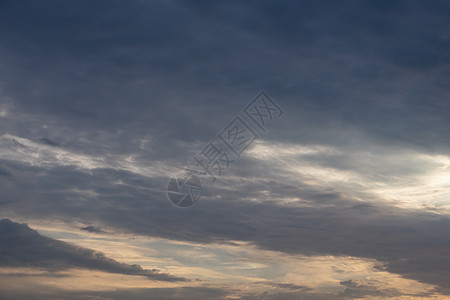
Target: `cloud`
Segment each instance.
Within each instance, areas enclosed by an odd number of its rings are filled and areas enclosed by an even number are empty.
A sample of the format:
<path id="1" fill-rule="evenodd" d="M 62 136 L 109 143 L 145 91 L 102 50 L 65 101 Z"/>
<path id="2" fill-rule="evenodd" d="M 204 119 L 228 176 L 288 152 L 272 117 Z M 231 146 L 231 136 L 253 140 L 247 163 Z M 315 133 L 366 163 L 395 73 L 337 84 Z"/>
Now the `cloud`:
<path id="1" fill-rule="evenodd" d="M 386 202 L 378 195 L 349 190 L 341 192 L 342 184 L 333 188 L 322 182 L 311 184 L 312 179 L 301 175 L 294 177 L 283 167 L 269 169 L 271 163 L 278 167 L 277 162 L 269 162 L 265 165 L 257 161 L 245 160 L 232 171 L 239 175 L 243 172 L 262 175 L 251 178 L 233 176 L 221 178 L 220 184 L 210 185 L 205 182 L 205 193 L 199 205 L 191 210 L 173 209 L 166 199 L 165 190 L 168 177 L 147 177 L 124 170 L 100 169 L 85 170 L 73 167 L 53 167 L 42 174 L 42 169 L 19 164 L 15 165 L 15 178 L 34 178 L 32 184 L 17 179 L 14 185 L 8 186 L 2 181 L 4 194 L 10 189 L 13 195 L 19 195 L 16 190 L 41 191 L 29 194 L 21 200 L 5 203 L 4 207 L 11 211 L 20 211 L 30 217 L 41 218 L 49 214 L 59 221 L 67 222 L 88 220 L 100 226 L 126 232 L 175 240 L 205 243 L 227 243 L 231 241 L 247 241 L 263 248 L 292 254 L 350 256 L 375 259 L 384 265 L 383 269 L 413 279 L 439 286 L 439 292 L 448 293 L 446 281 L 448 270 L 445 265 L 450 258 L 445 252 L 449 242 L 447 233 L 450 228 L 450 222 L 447 215 L 440 215 L 420 210 L 395 206 Z M 275 201 L 279 198 L 297 199 L 291 202 Z M 361 176 L 355 176 L 361 181 L 360 186 L 366 184 Z M 337 153 L 326 150 L 326 155 Z M 314 148 L 305 153 L 310 155 Z"/>
<path id="2" fill-rule="evenodd" d="M 105 233 L 105 232 L 101 227 L 95 226 L 89 225 L 91 226 L 88 226 L 80 228 L 82 230 L 83 230 L 93 233 Z"/>
<path id="3" fill-rule="evenodd" d="M 37 141 L 39 142 L 46 145 L 53 146 L 59 146 L 59 144 L 48 138 L 42 138 Z"/>
<path id="4" fill-rule="evenodd" d="M 30 120 L 12 128 L 30 138 L 49 138 L 32 134 L 51 130 L 52 140 L 59 140 L 58 127 L 74 130 L 73 141 L 83 132 L 85 139 L 93 141 L 100 134 L 114 133 L 117 141 L 110 141 L 107 150 L 125 148 L 136 138 L 146 136 L 150 131 L 161 147 L 169 151 L 174 140 L 191 141 L 211 137 L 218 126 L 223 126 L 236 111 L 262 87 L 283 100 L 289 111 L 284 120 L 286 130 L 277 138 L 292 141 L 342 143 L 342 137 L 354 134 L 355 129 L 382 143 L 404 143 L 410 146 L 447 149 L 446 129 L 448 109 L 446 105 L 445 67 L 448 63 L 447 3 L 440 1 L 423 2 L 417 1 L 385 4 L 351 1 L 344 5 L 337 5 L 330 0 L 319 4 L 310 1 L 277 3 L 270 1 L 243 4 L 237 3 L 187 4 L 175 1 L 146 5 L 140 1 L 131 1 L 125 8 L 118 2 L 108 5 L 98 4 L 87 7 L 82 3 L 51 5 L 51 9 L 29 2 L 23 6 L 7 0 L 2 18 L 4 41 L 1 48 L 10 59 L 2 64 L 10 75 L 2 89 L 13 101 L 18 110 L 46 117 L 41 121 L 54 124 L 47 129 L 21 130 Z M 91 147 L 103 148 L 85 141 L 83 151 Z M 17 21 L 24 15 L 29 16 L 26 22 Z M 65 22 L 61 23 L 58 16 L 65 16 Z M 430 136 L 427 128 L 434 128 Z"/>
<path id="5" fill-rule="evenodd" d="M 134 299 L 140 299 L 144 300 L 148 299 L 175 300 L 215 299 L 222 300 L 228 299 L 229 292 L 223 289 L 218 288 L 198 287 L 182 287 L 180 288 L 167 288 L 117 289 L 114 291 L 93 291 L 77 292 L 38 290 L 31 293 L 27 291 L 21 291 L 10 293 L 7 291 L 0 291 L 1 299 L 8 299 L 27 298 L 31 297 L 38 300 L 57 299 L 61 299 L 61 297 L 71 300 L 94 299 L 115 299 L 119 300 Z"/>
<path id="6" fill-rule="evenodd" d="M 341 284 L 346 289 L 342 292 L 340 294 L 347 299 L 359 299 L 362 297 L 368 297 L 366 296 L 388 298 L 399 297 L 403 295 L 396 289 L 379 290 L 376 286 L 364 284 L 360 284 L 351 280 L 347 281 L 342 281 Z"/>
<path id="7" fill-rule="evenodd" d="M 1 257 L 0 262 L 1 267 L 29 267 L 40 268 L 46 270 L 55 271 L 73 268 L 86 268 L 92 270 L 100 270 L 104 272 L 143 276 L 153 280 L 170 281 L 183 281 L 186 279 L 157 272 L 157 270 L 145 270 L 137 265 L 127 265 L 106 257 L 101 253 L 88 249 L 74 246 L 67 243 L 42 236 L 24 224 L 15 223 L 7 219 L 0 220 Z"/>
<path id="8" fill-rule="evenodd" d="M 293 287 L 291 291 L 267 291 L 260 294 L 252 293 L 245 295 L 240 299 L 251 300 L 261 299 L 266 300 L 277 300 L 304 299 L 308 300 L 325 299 L 339 300 L 350 299 L 360 299 L 368 297 L 380 297 L 383 299 L 389 299 L 395 297 L 405 296 L 405 294 L 401 293 L 395 289 L 380 289 L 375 286 L 354 283 L 352 280 L 341 282 L 341 284 L 346 287 L 344 291 L 338 293 L 316 292 L 306 288 Z M 415 295 L 411 294 L 407 296 L 419 297 L 424 295 Z M 289 289 L 290 287 L 281 285 L 281 287 Z"/>
<path id="9" fill-rule="evenodd" d="M 444 293 L 448 293 L 448 238 L 449 222 L 447 206 L 450 113 L 448 69 L 450 61 L 449 3 L 442 1 L 349 1 L 339 4 L 334 1 L 248 1 L 206 2 L 156 1 L 150 5 L 142 1 L 99 3 L 40 1 L 5 1 L 0 1 L 0 65 L 5 75 L 0 81 L 0 204 L 4 217 L 47 218 L 69 222 L 75 221 L 146 235 L 206 243 L 244 240 L 264 248 L 290 253 L 346 255 L 371 258 L 383 263 L 386 270 L 436 285 Z M 176 211 L 168 204 L 165 193 L 168 177 L 206 144 L 261 89 L 267 90 L 287 110 L 283 118 L 262 138 L 265 142 L 250 149 L 217 185 L 205 185 L 205 193 L 199 206 L 189 211 Z M 87 250 L 79 251 L 55 242 L 59 250 L 71 257 L 72 265 L 94 263 L 100 268 L 132 273 L 145 272 L 107 260 Z M 377 292 L 368 287 L 349 282 L 344 283 L 348 295 Z M 48 258 L 20 256 L 39 265 L 55 268 L 59 265 Z M 99 228 L 87 226 L 84 230 L 94 232 Z M 11 254 L 8 261 L 20 264 Z"/>

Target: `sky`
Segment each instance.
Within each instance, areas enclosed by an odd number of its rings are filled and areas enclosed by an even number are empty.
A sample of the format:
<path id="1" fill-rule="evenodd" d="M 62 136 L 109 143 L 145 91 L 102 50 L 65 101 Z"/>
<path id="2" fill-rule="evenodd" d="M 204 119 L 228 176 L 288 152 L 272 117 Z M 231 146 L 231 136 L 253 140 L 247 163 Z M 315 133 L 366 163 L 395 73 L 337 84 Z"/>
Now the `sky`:
<path id="1" fill-rule="evenodd" d="M 0 299 L 241 299 L 245 300 L 336 299 L 450 299 L 450 2 L 442 0 L 239 1 L 114 0 L 110 1 L 0 0 Z M 178 187 L 171 179 L 181 177 L 191 173 L 201 186 L 201 198 L 191 207 L 178 207 L 169 201 L 168 188 Z M 195 159 L 207 153 L 212 141 L 232 162 L 214 176 L 185 170 L 199 167 Z M 246 146 L 236 154 L 226 142 L 237 116 L 254 135 L 254 139 L 237 138 Z M 261 102 L 261 94 L 273 111 L 257 106 L 264 114 L 264 128 L 256 125 L 263 117 L 245 113 L 244 107 Z M 188 195 L 184 184 L 179 195 Z"/>

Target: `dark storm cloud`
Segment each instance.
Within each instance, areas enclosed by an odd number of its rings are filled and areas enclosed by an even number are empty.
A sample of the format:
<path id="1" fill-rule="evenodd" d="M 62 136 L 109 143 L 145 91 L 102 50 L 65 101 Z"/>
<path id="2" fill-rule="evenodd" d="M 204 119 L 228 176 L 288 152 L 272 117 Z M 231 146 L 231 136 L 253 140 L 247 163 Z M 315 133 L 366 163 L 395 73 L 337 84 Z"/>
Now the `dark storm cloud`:
<path id="1" fill-rule="evenodd" d="M 93 270 L 99 270 L 112 273 L 116 273 L 130 275 L 138 275 L 147 277 L 152 280 L 171 281 L 184 281 L 185 279 L 157 272 L 156 270 L 145 270 L 137 265 L 127 265 L 106 257 L 101 253 L 88 249 L 75 246 L 67 243 L 42 236 L 24 224 L 15 223 L 7 219 L 0 220 L 0 265 L 4 267 L 29 267 L 40 268 L 51 271 L 62 270 L 74 268 L 85 268 Z"/>
<path id="2" fill-rule="evenodd" d="M 355 127 L 380 142 L 399 143 L 423 147 L 447 146 L 448 85 L 445 67 L 449 64 L 448 5 L 445 1 L 364 1 L 349 1 L 344 5 L 329 1 L 273 1 L 212 3 L 154 2 L 150 5 L 140 1 L 87 4 L 80 2 L 55 2 L 5 1 L 2 8 L 1 28 L 4 38 L 0 48 L 4 56 L 3 68 L 8 75 L 4 80 L 3 89 L 21 109 L 48 116 L 57 123 L 52 128 L 63 126 L 86 132 L 89 140 L 94 140 L 100 129 L 117 135 L 121 145 L 130 144 L 134 138 L 153 134 L 161 147 L 170 148 L 174 140 L 209 139 L 235 112 L 262 87 L 282 99 L 291 113 L 285 123 L 286 132 L 278 137 L 289 141 L 342 143 L 332 136 L 336 127 L 344 137 L 349 128 Z"/>

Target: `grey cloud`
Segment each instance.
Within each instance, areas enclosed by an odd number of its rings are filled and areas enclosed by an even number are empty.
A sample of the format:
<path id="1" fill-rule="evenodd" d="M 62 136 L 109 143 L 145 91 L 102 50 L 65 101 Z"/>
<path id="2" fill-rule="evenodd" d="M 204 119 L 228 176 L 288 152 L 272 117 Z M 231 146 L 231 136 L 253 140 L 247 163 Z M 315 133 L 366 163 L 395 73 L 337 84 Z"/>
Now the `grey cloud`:
<path id="1" fill-rule="evenodd" d="M 341 285 L 345 287 L 344 291 L 340 293 L 345 299 L 359 299 L 362 297 L 376 297 L 391 298 L 403 296 L 404 295 L 395 288 L 387 289 L 380 289 L 373 285 L 361 284 L 350 280 L 346 281 L 341 281 Z M 425 295 L 420 295 L 423 296 Z"/>
<path id="2" fill-rule="evenodd" d="M 446 100 L 448 89 L 441 85 L 446 77 L 440 67 L 447 64 L 448 42 L 446 36 L 448 5 L 442 1 L 397 1 L 387 4 L 351 1 L 342 6 L 330 1 L 283 2 L 263 1 L 241 4 L 237 2 L 202 4 L 174 2 L 157 2 L 150 7 L 139 1 L 131 1 L 125 8 L 117 1 L 106 7 L 102 4 L 89 5 L 89 9 L 82 3 L 53 4 L 49 11 L 45 5 L 20 5 L 8 0 L 4 5 L 3 31 L 10 41 L 1 45 L 11 60 L 3 62 L 10 75 L 4 88 L 22 110 L 45 115 L 56 121 L 56 127 L 67 127 L 87 133 L 92 140 L 100 129 L 114 134 L 121 130 L 118 145 L 126 145 L 149 132 L 156 136 L 159 146 L 170 150 L 173 140 L 205 140 L 215 133 L 216 124 L 210 117 L 225 123 L 237 110 L 262 87 L 283 100 L 291 113 L 284 122 L 287 130 L 276 138 L 293 141 L 342 143 L 339 138 L 351 137 L 353 127 L 383 143 L 405 144 L 416 147 L 433 147 L 445 152 L 447 148 L 447 134 L 442 128 L 448 128 Z M 423 72 L 418 83 L 409 81 L 408 73 Z M 29 16 L 20 22 L 16 15 Z M 429 128 L 433 128 L 433 135 L 429 135 Z M 43 48 L 48 51 L 30 51 Z M 110 147 L 108 152 L 119 149 Z M 340 132 L 337 139 L 335 129 Z M 21 55 L 29 58 L 20 60 Z"/>
<path id="3" fill-rule="evenodd" d="M 370 195 L 357 195 L 369 203 L 361 203 L 345 192 L 329 187 L 303 184 L 305 177 L 283 182 L 289 176 L 276 167 L 243 158 L 232 172 L 247 179 L 226 187 L 217 186 L 205 194 L 200 206 L 188 211 L 173 210 L 165 198 L 164 191 L 168 179 L 164 175 L 147 177 L 116 166 L 114 161 L 128 157 L 134 160 L 134 165 L 149 169 L 180 165 L 210 139 L 261 89 L 267 90 L 286 110 L 285 117 L 263 138 L 268 141 L 327 145 L 340 148 L 346 155 L 310 155 L 311 163 L 340 170 L 352 170 L 372 180 L 390 181 L 393 176 L 406 176 L 426 171 L 435 166 L 421 161 L 409 166 L 397 155 L 406 149 L 433 154 L 449 154 L 449 37 L 449 4 L 444 1 L 301 1 L 197 2 L 155 1 L 150 5 L 142 1 L 99 3 L 40 1 L 0 1 L 0 62 L 2 70 L 0 109 L 7 103 L 8 112 L 0 115 L 0 131 L 73 154 L 96 155 L 104 159 L 104 166 L 87 170 L 79 165 L 30 166 L 26 162 L 10 158 L 1 160 L 0 202 L 2 214 L 70 220 L 165 238 L 206 242 L 226 242 L 231 239 L 250 241 L 261 247 L 290 253 L 348 255 L 379 259 L 389 271 L 437 285 L 448 294 L 448 217 L 395 208 Z M 300 197 L 306 207 L 279 206 L 272 197 Z M 2 145 L 2 150 L 14 155 L 29 148 L 12 139 Z M 357 150 L 375 149 L 376 157 L 352 156 Z M 262 203 L 248 203 L 245 198 L 260 199 Z M 265 188 L 271 191 L 270 198 L 260 194 Z M 388 155 L 381 161 L 383 150 Z"/>
<path id="4" fill-rule="evenodd" d="M 314 290 L 309 287 L 293 284 L 282 283 L 268 282 L 261 282 L 260 284 L 277 288 L 292 290 L 310 291 Z"/>
<path id="5" fill-rule="evenodd" d="M 346 286 L 345 292 L 337 293 L 324 293 L 315 292 L 311 289 L 305 287 L 300 289 L 291 286 L 274 284 L 274 286 L 284 289 L 288 289 L 292 288 L 292 291 L 274 291 L 270 289 L 264 292 L 255 293 L 238 291 L 227 287 L 191 287 L 169 288 L 129 289 L 118 289 L 114 291 L 98 291 L 72 292 L 57 290 L 51 290 L 35 287 L 33 293 L 26 289 L 22 291 L 12 293 L 6 289 L 0 292 L 2 299 L 9 299 L 26 298 L 32 295 L 33 299 L 60 299 L 62 296 L 65 299 L 84 299 L 94 297 L 104 297 L 108 299 L 147 299 L 151 298 L 160 299 L 181 299 L 185 300 L 196 299 L 228 299 L 231 297 L 238 297 L 243 300 L 254 300 L 258 299 L 269 300 L 279 300 L 302 299 L 308 300 L 327 299 L 337 300 L 352 299 L 360 299 L 364 297 L 376 296 L 385 298 L 389 298 L 401 296 L 411 296 L 415 297 L 428 296 L 425 294 L 409 294 L 405 295 L 392 290 L 379 289 L 358 284 L 354 284 L 351 280 L 342 284 Z M 271 285 L 269 282 L 265 284 Z"/>
<path id="6" fill-rule="evenodd" d="M 0 289 L 0 296 L 5 300 L 21 298 L 19 299 L 53 300 L 60 299 L 79 300 L 92 298 L 95 299 L 115 299 L 119 300 L 134 299 L 140 299 L 145 300 L 149 299 L 174 300 L 184 300 L 213 299 L 222 300 L 229 299 L 229 291 L 220 288 L 198 287 L 164 288 L 132 289 L 118 289 L 114 291 L 96 291 L 74 292 L 58 290 L 59 289 L 51 290 L 47 288 L 37 288 L 33 291 L 25 290 L 18 292 L 11 292 L 6 289 L 2 291 Z"/>
<path id="7" fill-rule="evenodd" d="M 303 184 L 281 183 L 276 181 L 268 182 L 261 178 L 243 182 L 231 189 L 225 185 L 207 189 L 199 205 L 189 210 L 174 209 L 167 201 L 164 191 L 168 178 L 147 178 L 128 172 L 104 169 L 92 170 L 90 176 L 73 168 L 54 168 L 44 176 L 38 176 L 36 182 L 20 189 L 45 191 L 38 194 L 29 194 L 30 198 L 21 202 L 4 203 L 4 207 L 11 211 L 18 211 L 29 216 L 41 217 L 49 214 L 61 221 L 78 221 L 89 220 L 94 223 L 121 231 L 164 238 L 209 243 L 213 242 L 226 243 L 230 240 L 248 241 L 266 249 L 294 254 L 317 255 L 342 255 L 376 259 L 382 264 L 379 268 L 413 279 L 436 285 L 441 293 L 449 293 L 447 281 L 449 275 L 447 265 L 450 261 L 447 250 L 450 243 L 447 233 L 450 228 L 450 221 L 448 216 L 398 208 L 377 202 L 376 198 L 369 202 L 356 201 L 337 191 L 321 189 Z M 259 193 L 269 183 L 275 194 L 300 198 L 307 200 L 308 206 L 282 205 Z M 248 196 L 260 198 L 262 202 L 256 203 L 240 200 Z M 89 193 L 80 197 L 81 191 L 92 191 L 96 194 Z M 119 184 L 111 184 L 120 180 Z M 217 195 L 223 196 L 218 200 Z"/>
<path id="8" fill-rule="evenodd" d="M 12 173 L 6 168 L 0 167 L 0 174 L 1 176 L 10 177 L 12 176 Z"/>
<path id="9" fill-rule="evenodd" d="M 155 270 L 146 270 L 137 265 L 129 265 L 118 262 L 105 256 L 101 253 L 85 248 L 78 247 L 67 243 L 42 236 L 24 224 L 15 223 L 7 219 L 0 220 L 0 237 L 1 241 L 0 248 L 0 265 L 10 267 L 29 267 L 40 268 L 52 271 L 63 270 L 73 268 L 83 268 L 121 274 L 145 276 L 152 280 L 171 281 L 184 281 L 185 279 L 158 272 Z"/>
<path id="10" fill-rule="evenodd" d="M 374 286 L 357 285 L 350 287 L 346 287 L 343 292 L 335 293 L 319 292 L 309 291 L 308 289 L 295 291 L 265 292 L 261 294 L 254 293 L 243 296 L 241 299 L 246 300 L 254 300 L 258 299 L 267 300 L 291 300 L 298 299 L 313 300 L 330 299 L 334 300 L 355 299 L 362 299 L 370 297 L 382 297 L 382 299 L 389 299 L 395 297 L 405 296 L 405 295 L 394 289 L 380 289 Z M 425 295 L 415 295 L 411 294 L 406 296 L 424 296 Z"/>
<path id="11" fill-rule="evenodd" d="M 37 141 L 39 142 L 46 145 L 53 146 L 59 146 L 59 144 L 52 140 L 48 138 L 42 138 Z"/>
<path id="12" fill-rule="evenodd" d="M 105 233 L 105 232 L 102 228 L 98 226 L 94 226 L 90 225 L 91 226 L 88 226 L 80 228 L 82 230 L 83 230 L 93 233 Z"/>

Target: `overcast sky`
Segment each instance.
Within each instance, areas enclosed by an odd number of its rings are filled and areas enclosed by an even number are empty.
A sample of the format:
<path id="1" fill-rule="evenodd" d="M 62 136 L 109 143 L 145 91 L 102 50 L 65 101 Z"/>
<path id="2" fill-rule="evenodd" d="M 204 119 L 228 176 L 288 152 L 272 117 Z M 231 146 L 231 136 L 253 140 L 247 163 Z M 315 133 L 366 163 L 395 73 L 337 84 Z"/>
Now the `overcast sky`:
<path id="1" fill-rule="evenodd" d="M 442 0 L 284 1 L 115 1 L 0 0 L 0 299 L 14 299 L 202 299 L 450 299 L 450 2 Z M 184 170 L 238 116 L 258 137 L 238 156 L 223 145 L 233 163 L 213 181 L 209 175 L 198 175 L 203 189 L 199 202 L 191 208 L 177 208 L 168 200 L 167 189 L 170 178 Z M 267 120 L 263 131 L 242 110 L 263 90 L 283 112 Z"/>

